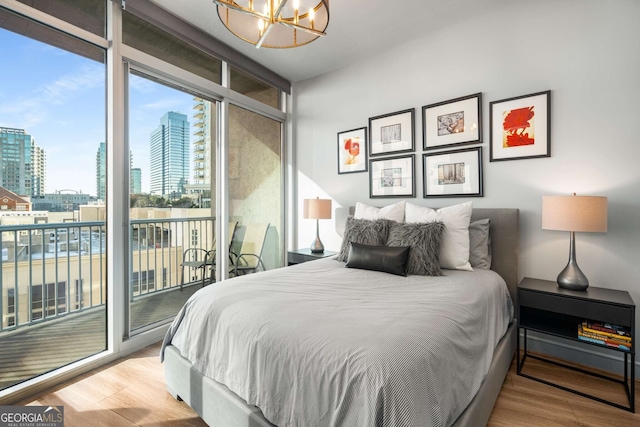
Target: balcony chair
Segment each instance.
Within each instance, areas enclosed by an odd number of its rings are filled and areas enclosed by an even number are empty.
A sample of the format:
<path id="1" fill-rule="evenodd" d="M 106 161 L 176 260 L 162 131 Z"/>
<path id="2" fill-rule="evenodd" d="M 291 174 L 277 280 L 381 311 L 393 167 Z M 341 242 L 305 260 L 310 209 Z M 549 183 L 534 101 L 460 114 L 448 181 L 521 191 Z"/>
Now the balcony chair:
<path id="1" fill-rule="evenodd" d="M 190 248 L 184 251 L 183 255 L 181 279 L 180 290 L 182 291 L 184 284 L 185 268 L 188 268 L 194 271 L 201 270 L 202 280 L 202 285 L 204 288 L 207 275 L 207 269 L 209 269 L 209 283 L 215 281 L 214 274 L 215 274 L 216 252 L 216 239 L 214 238 L 212 249 L 208 250 L 200 248 Z M 233 236 L 238 222 L 229 222 L 229 235 L 228 244 L 230 249 L 233 240 Z M 188 260 L 190 255 L 192 260 Z"/>
<path id="2" fill-rule="evenodd" d="M 269 223 L 251 223 L 247 225 L 239 254 L 231 254 L 232 258 L 232 267 L 229 275 L 237 276 L 258 271 L 259 269 L 266 270 L 265 266 L 261 257 L 264 246 L 266 235 L 270 225 Z"/>

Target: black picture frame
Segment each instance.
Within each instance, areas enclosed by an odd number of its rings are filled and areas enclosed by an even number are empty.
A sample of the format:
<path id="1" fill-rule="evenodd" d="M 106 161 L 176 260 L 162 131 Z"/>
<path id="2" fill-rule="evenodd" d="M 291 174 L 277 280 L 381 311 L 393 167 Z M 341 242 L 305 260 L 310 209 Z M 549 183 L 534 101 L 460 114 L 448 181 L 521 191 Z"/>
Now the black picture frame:
<path id="1" fill-rule="evenodd" d="M 467 148 L 447 151 L 423 153 L 423 198 L 446 197 L 483 197 L 483 182 L 482 147 Z"/>
<path id="2" fill-rule="evenodd" d="M 369 157 L 374 157 L 407 152 L 411 152 L 415 150 L 415 137 L 414 133 L 415 125 L 415 108 L 404 110 L 382 115 L 369 118 Z"/>
<path id="3" fill-rule="evenodd" d="M 482 143 L 482 92 L 428 105 L 422 107 L 423 126 L 423 150 L 431 150 L 461 145 Z"/>
<path id="4" fill-rule="evenodd" d="M 368 151 L 367 130 L 366 126 L 337 133 L 337 148 L 338 154 L 337 158 L 338 164 L 338 174 L 344 174 L 366 172 L 368 169 Z M 356 144 L 355 140 L 357 140 L 357 151 L 354 145 Z"/>
<path id="5" fill-rule="evenodd" d="M 369 159 L 369 198 L 412 198 L 416 195 L 415 172 L 415 154 L 390 157 Z"/>
<path id="6" fill-rule="evenodd" d="M 539 158 L 551 156 L 551 90 L 539 92 L 490 102 L 490 162 Z"/>

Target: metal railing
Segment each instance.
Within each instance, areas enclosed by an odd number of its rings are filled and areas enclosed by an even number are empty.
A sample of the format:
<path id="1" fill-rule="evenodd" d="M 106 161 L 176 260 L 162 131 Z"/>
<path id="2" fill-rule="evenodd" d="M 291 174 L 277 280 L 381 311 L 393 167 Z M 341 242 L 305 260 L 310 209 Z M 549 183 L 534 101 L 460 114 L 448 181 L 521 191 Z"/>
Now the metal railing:
<path id="1" fill-rule="evenodd" d="M 2 241 L 2 254 L 0 260 L 0 332 L 59 318 L 68 314 L 103 305 L 106 301 L 106 227 L 103 221 L 0 226 L 0 234 Z M 215 247 L 214 219 L 210 217 L 130 220 L 129 293 L 130 301 L 180 287 L 184 251 L 190 248 L 199 248 L 205 251 L 189 251 L 193 260 Z M 203 270 L 185 272 L 185 283 L 202 282 L 202 274 L 209 274 Z"/>
<path id="2" fill-rule="evenodd" d="M 186 261 L 197 261 L 208 251 L 215 249 L 214 226 L 216 221 L 210 217 L 137 220 L 131 222 L 130 238 L 131 242 L 130 274 L 131 282 L 129 289 L 130 300 L 155 293 L 180 287 L 182 276 L 182 269 L 183 257 L 187 249 L 202 249 L 202 251 L 188 251 L 191 258 Z M 205 270 L 185 272 L 185 283 L 202 281 L 202 274 L 207 274 Z"/>
<path id="3" fill-rule="evenodd" d="M 104 257 L 106 253 L 106 243 L 105 226 L 103 222 L 78 222 L 74 223 L 35 224 L 0 226 L 0 234 L 2 241 L 2 254 L 0 264 L 0 331 L 45 321 L 105 303 L 106 298 Z"/>

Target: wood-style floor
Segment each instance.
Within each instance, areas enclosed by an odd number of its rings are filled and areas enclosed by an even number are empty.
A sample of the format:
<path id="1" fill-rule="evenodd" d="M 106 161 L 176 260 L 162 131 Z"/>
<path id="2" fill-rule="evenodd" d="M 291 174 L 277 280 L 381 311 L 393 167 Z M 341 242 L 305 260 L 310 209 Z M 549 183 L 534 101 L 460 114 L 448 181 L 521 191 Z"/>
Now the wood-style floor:
<path id="1" fill-rule="evenodd" d="M 64 405 L 65 427 L 105 426 L 110 427 L 155 426 L 207 426 L 185 403 L 174 400 L 165 389 L 164 372 L 158 356 L 160 344 L 156 344 L 115 362 L 19 403 L 23 405 Z M 488 424 L 491 427 L 569 427 L 640 426 L 640 415 L 619 409 L 518 376 L 513 362 Z M 524 366 L 528 373 L 543 376 L 579 387 L 583 390 L 625 404 L 625 397 L 622 386 L 543 363 L 529 358 Z M 210 426 L 215 427 L 234 427 L 230 426 Z M 636 399 L 637 407 L 640 399 Z"/>

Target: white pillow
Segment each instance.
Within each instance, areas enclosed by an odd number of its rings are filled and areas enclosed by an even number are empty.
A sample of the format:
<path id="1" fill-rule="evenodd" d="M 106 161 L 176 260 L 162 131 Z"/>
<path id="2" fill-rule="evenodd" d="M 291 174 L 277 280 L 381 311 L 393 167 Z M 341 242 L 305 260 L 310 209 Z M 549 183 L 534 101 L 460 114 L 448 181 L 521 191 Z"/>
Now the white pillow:
<path id="1" fill-rule="evenodd" d="M 442 221 L 446 227 L 441 245 L 440 260 L 440 267 L 447 269 L 452 269 L 472 271 L 473 270 L 469 262 L 469 227 L 472 209 L 472 201 L 460 204 L 446 207 L 435 210 L 410 203 L 406 203 L 405 217 L 407 223 L 417 223 L 437 221 Z"/>
<path id="2" fill-rule="evenodd" d="M 397 203 L 380 208 L 374 207 L 363 203 L 357 202 L 355 208 L 354 219 L 365 219 L 369 220 L 384 219 L 388 219 L 400 222 L 404 222 L 405 210 L 405 200 Z"/>

